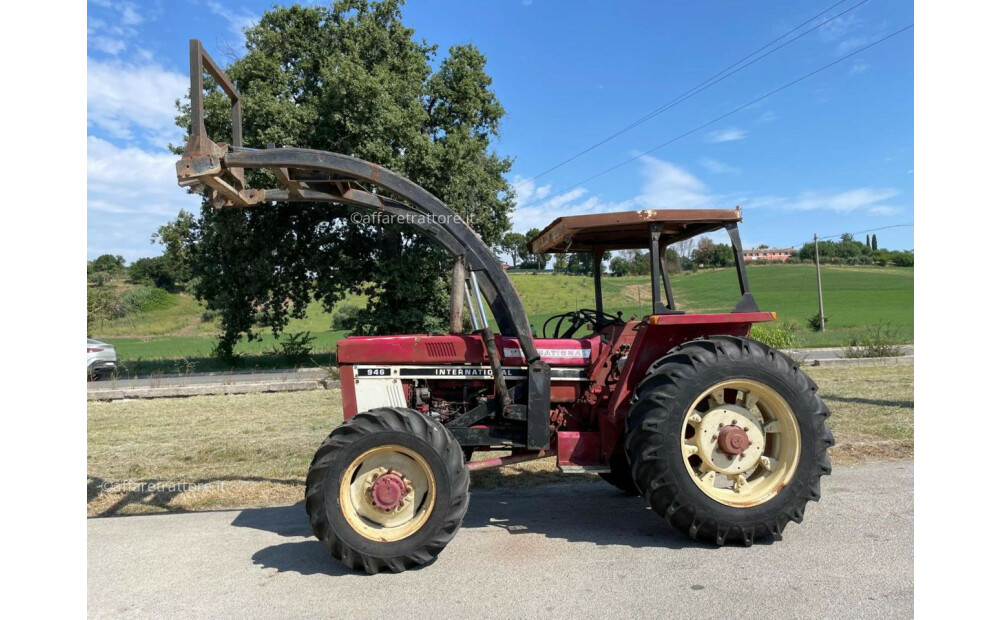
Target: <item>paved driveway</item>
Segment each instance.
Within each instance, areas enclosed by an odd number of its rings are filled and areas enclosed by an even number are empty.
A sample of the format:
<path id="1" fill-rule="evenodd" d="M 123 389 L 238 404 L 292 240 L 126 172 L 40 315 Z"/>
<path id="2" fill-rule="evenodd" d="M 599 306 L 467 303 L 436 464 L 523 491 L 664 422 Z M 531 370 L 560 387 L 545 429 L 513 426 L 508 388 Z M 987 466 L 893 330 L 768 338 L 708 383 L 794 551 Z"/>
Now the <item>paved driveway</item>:
<path id="1" fill-rule="evenodd" d="M 637 618 L 913 617 L 913 463 L 897 462 L 836 469 L 833 477 L 824 479 L 822 502 L 809 504 L 803 525 L 789 524 L 782 541 L 742 549 L 706 547 L 679 535 L 636 498 L 626 497 L 603 483 L 574 483 L 523 490 L 475 492 L 463 528 L 434 564 L 407 573 L 370 576 L 346 571 L 311 536 L 302 505 L 205 513 L 95 519 L 88 520 L 88 610 L 93 617 L 179 617 L 497 618 Z"/>

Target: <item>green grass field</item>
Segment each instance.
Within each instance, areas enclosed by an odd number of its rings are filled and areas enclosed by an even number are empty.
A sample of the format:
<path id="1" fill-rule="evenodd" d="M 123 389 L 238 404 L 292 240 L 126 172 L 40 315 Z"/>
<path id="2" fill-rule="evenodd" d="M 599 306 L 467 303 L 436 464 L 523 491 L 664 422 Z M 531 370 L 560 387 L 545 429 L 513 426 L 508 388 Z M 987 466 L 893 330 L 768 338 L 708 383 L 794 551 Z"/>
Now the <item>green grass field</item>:
<path id="1" fill-rule="evenodd" d="M 824 266 L 822 272 L 827 328 L 825 333 L 811 332 L 806 320 L 817 312 L 815 272 L 813 265 L 770 265 L 748 267 L 748 278 L 753 292 L 762 310 L 777 312 L 779 319 L 794 327 L 797 347 L 841 346 L 868 324 L 888 323 L 898 330 L 899 340 L 912 343 L 914 273 L 912 268 L 891 268 Z M 210 356 L 219 323 L 201 320 L 203 308 L 189 295 L 180 294 L 170 307 L 145 313 L 132 319 L 102 326 L 92 336 L 114 344 L 129 374 L 145 374 L 153 370 L 169 372 L 228 370 Z M 592 279 L 580 276 L 523 273 L 510 276 L 539 335 L 547 317 L 577 308 L 594 306 Z M 679 308 L 691 312 L 727 312 L 740 297 L 735 269 L 722 269 L 672 275 L 672 283 Z M 647 277 L 607 278 L 603 279 L 605 310 L 612 312 L 621 311 L 625 317 L 645 315 L 650 307 L 650 284 Z M 305 319 L 292 321 L 286 332 L 308 331 L 317 338 L 313 344 L 318 363 L 328 364 L 337 342 L 345 333 L 330 330 L 330 315 L 317 303 L 312 303 Z M 247 356 L 246 366 L 268 368 L 288 366 L 281 356 L 269 355 L 278 343 L 268 330 L 261 342 L 241 343 L 236 351 Z M 351 299 L 343 303 L 359 304 L 361 300 Z"/>

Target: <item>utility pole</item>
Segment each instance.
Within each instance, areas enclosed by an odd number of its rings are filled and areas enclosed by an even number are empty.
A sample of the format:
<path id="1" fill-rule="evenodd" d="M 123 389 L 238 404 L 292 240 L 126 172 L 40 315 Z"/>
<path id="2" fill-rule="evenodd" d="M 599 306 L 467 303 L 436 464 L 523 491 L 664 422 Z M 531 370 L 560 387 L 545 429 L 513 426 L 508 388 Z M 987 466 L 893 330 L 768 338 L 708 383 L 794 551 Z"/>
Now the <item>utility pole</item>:
<path id="1" fill-rule="evenodd" d="M 814 257 L 816 269 L 817 286 L 819 303 L 819 315 L 821 331 L 825 332 L 825 317 L 823 304 L 822 291 L 818 245 L 818 237 L 814 232 Z"/>

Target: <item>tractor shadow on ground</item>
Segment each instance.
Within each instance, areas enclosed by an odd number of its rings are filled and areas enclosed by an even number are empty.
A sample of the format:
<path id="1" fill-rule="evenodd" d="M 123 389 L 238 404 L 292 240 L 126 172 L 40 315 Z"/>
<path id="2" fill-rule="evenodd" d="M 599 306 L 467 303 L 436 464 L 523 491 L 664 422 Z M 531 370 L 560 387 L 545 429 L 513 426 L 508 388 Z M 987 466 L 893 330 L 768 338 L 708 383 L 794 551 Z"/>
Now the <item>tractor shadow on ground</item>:
<path id="1" fill-rule="evenodd" d="M 241 511 L 232 522 L 232 526 L 262 530 L 290 538 L 308 537 L 308 539 L 282 543 L 266 547 L 253 554 L 252 559 L 253 564 L 262 568 L 273 568 L 280 572 L 292 572 L 304 575 L 314 575 L 366 577 L 364 572 L 351 570 L 330 555 L 319 541 L 314 538 L 306 513 L 304 501 L 290 506 L 245 509 Z M 428 564 L 413 570 L 420 570 L 433 564 L 433 561 Z"/>
<path id="2" fill-rule="evenodd" d="M 629 496 L 609 486 L 595 483 L 571 483 L 523 489 L 473 490 L 469 508 L 459 533 L 482 533 L 489 530 L 503 530 L 508 536 L 540 535 L 546 538 L 600 545 L 615 545 L 636 548 L 699 548 L 710 552 L 718 550 L 716 546 L 695 541 L 678 532 L 646 506 L 642 498 Z M 271 532 L 290 538 L 309 537 L 305 540 L 282 543 L 261 549 L 251 558 L 257 566 L 301 574 L 352 575 L 362 576 L 332 559 L 320 543 L 314 539 L 302 503 L 291 506 L 242 510 L 231 525 L 245 527 Z M 769 545 L 772 539 L 763 539 L 754 544 Z"/>
<path id="3" fill-rule="evenodd" d="M 845 397 L 833 395 L 822 395 L 824 401 L 851 403 L 875 406 L 884 407 L 896 407 L 914 409 L 914 400 L 897 400 L 899 401 L 856 397 Z"/>
<path id="4" fill-rule="evenodd" d="M 716 550 L 716 546 L 696 541 L 679 532 L 647 506 L 642 497 L 632 496 L 603 483 L 571 483 L 526 489 L 498 490 L 473 493 L 469 510 L 463 522 L 462 529 L 488 528 L 505 530 L 511 536 L 534 534 L 553 539 L 602 545 L 615 545 L 636 548 L 666 548 L 670 549 L 693 548 Z M 769 544 L 771 540 L 764 540 L 757 544 Z"/>

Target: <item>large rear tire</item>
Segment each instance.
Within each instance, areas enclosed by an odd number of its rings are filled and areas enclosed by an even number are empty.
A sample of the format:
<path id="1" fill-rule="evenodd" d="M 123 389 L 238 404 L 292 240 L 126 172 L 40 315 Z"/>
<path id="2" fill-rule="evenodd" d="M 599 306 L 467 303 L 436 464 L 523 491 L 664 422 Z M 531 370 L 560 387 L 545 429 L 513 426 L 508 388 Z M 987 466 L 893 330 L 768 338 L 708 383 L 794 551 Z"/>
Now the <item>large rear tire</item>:
<path id="1" fill-rule="evenodd" d="M 456 534 L 468 507 L 469 476 L 461 447 L 452 435 L 438 422 L 416 411 L 400 408 L 382 408 L 358 414 L 335 429 L 321 445 L 314 458 L 306 480 L 306 507 L 314 533 L 330 553 L 352 569 L 362 569 L 373 574 L 385 569 L 399 572 L 431 562 Z"/>
<path id="2" fill-rule="evenodd" d="M 693 538 L 721 545 L 731 542 L 751 546 L 756 538 L 780 535 L 788 521 L 802 522 L 807 501 L 820 499 L 820 477 L 831 472 L 827 450 L 835 441 L 824 423 L 830 413 L 816 393 L 817 386 L 788 356 L 757 341 L 730 336 L 718 336 L 687 342 L 651 365 L 645 378 L 637 385 L 626 423 L 626 451 L 637 486 L 651 508 L 679 530 Z"/>

